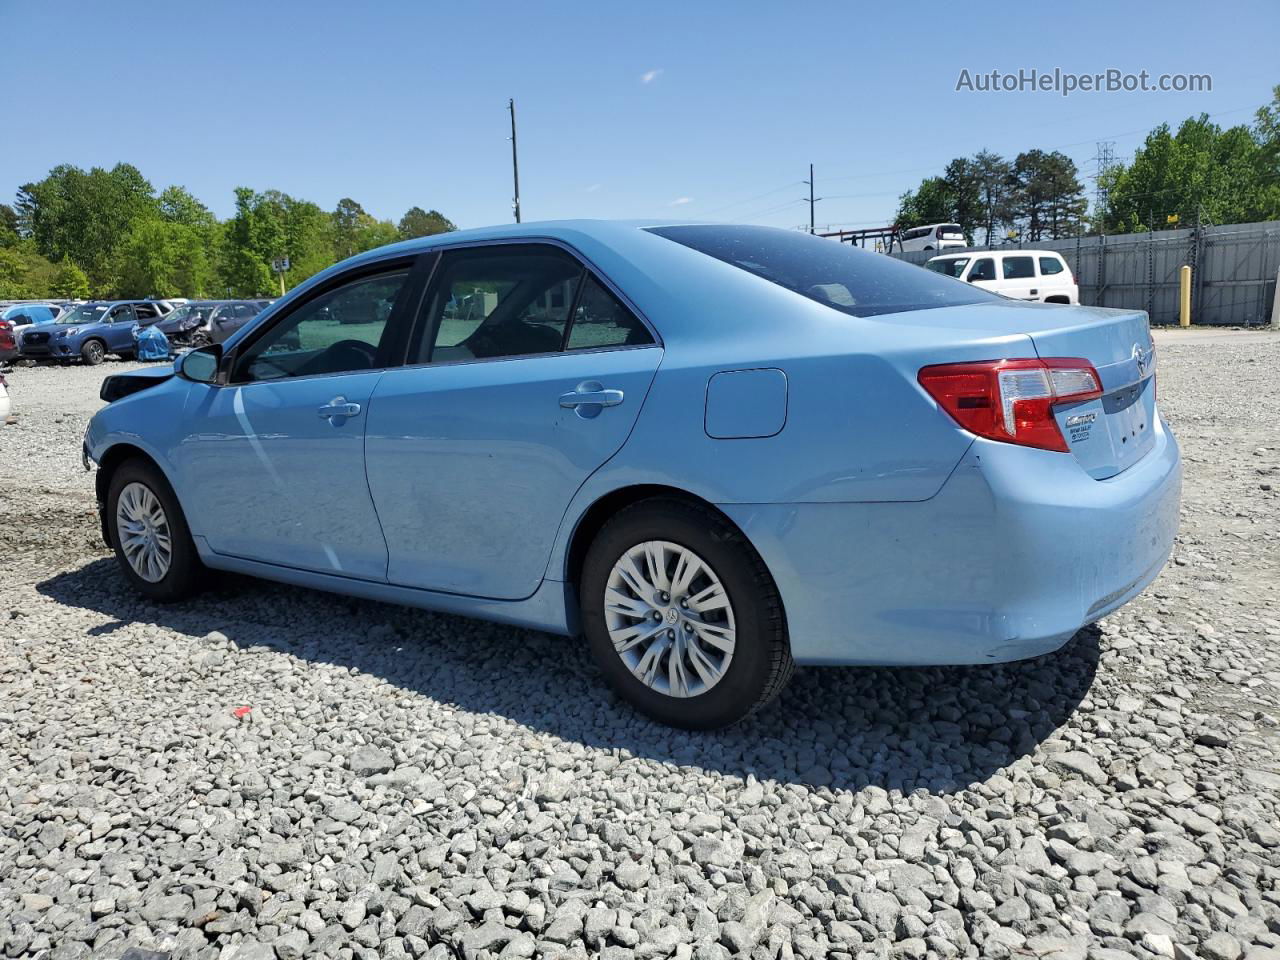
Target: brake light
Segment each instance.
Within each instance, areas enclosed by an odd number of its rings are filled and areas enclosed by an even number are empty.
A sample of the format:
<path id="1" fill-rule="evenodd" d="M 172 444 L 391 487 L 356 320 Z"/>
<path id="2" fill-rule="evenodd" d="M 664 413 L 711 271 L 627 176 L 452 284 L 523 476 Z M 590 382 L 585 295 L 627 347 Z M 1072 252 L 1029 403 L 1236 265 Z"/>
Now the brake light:
<path id="1" fill-rule="evenodd" d="M 1068 452 L 1069 448 L 1053 415 L 1053 408 L 1060 404 L 1081 402 L 1102 396 L 1101 384 L 1095 369 L 1087 360 L 1077 358 L 1050 358 L 1046 359 L 1010 359 L 927 366 L 919 370 L 918 381 L 940 406 L 963 428 L 984 438 L 1059 452 Z"/>

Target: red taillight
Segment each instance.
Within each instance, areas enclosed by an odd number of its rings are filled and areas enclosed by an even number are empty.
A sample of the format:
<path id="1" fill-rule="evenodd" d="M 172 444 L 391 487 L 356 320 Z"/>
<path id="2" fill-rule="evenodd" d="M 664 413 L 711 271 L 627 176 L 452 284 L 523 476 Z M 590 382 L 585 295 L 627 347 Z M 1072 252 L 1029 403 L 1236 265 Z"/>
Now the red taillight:
<path id="1" fill-rule="evenodd" d="M 918 373 L 918 381 L 943 409 L 965 429 L 985 438 L 1059 452 L 1068 452 L 1069 448 L 1053 415 L 1053 406 L 1101 397 L 1101 386 L 1096 370 L 1087 360 L 1076 358 L 1049 358 L 1045 359 L 1011 359 L 927 366 Z"/>

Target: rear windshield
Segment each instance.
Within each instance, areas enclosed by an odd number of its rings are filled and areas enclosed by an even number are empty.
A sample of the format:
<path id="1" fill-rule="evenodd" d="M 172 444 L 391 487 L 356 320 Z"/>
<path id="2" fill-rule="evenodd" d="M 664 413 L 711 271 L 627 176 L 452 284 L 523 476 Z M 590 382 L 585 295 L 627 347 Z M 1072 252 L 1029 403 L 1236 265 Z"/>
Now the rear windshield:
<path id="1" fill-rule="evenodd" d="M 996 296 L 892 257 L 797 231 L 757 226 L 719 225 L 683 225 L 648 229 L 652 232 L 744 270 L 839 311 L 861 317 L 992 301 Z"/>

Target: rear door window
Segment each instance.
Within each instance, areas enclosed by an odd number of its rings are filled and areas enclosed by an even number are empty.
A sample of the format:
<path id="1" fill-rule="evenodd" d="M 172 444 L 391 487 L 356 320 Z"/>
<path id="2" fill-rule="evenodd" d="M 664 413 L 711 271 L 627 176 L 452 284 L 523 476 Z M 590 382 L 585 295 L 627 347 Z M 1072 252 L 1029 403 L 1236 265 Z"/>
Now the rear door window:
<path id="1" fill-rule="evenodd" d="M 647 228 L 651 232 L 715 258 L 841 312 L 861 317 L 989 301 L 994 295 L 981 290 L 959 286 L 933 272 L 883 254 L 866 251 L 833 240 L 775 228 L 740 225 L 683 225 Z"/>
<path id="2" fill-rule="evenodd" d="M 1026 279 L 1035 277 L 1034 259 L 1029 256 L 1008 256 L 1003 259 L 1003 279 Z"/>
<path id="3" fill-rule="evenodd" d="M 1045 276 L 1053 275 L 1063 272 L 1065 268 L 1063 262 L 1055 257 L 1040 257 L 1039 260 L 1040 273 Z"/>
<path id="4" fill-rule="evenodd" d="M 436 271 L 426 313 L 425 334 L 412 363 L 492 359 L 559 352 L 563 348 L 569 318 L 584 272 L 582 265 L 565 251 L 550 245 L 526 244 L 479 247 L 445 252 Z"/>

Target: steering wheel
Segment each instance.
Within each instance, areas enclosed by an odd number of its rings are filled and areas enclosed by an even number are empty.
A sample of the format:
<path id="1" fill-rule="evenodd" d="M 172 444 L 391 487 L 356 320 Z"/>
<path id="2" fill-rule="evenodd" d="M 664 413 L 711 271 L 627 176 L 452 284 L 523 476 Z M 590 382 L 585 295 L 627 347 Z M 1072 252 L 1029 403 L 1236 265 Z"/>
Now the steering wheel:
<path id="1" fill-rule="evenodd" d="M 346 339 L 333 343 L 320 354 L 325 358 L 326 366 L 339 362 L 333 369 L 364 369 L 371 368 L 376 364 L 377 354 L 377 347 L 356 339 Z M 363 363 L 349 363 L 347 359 L 354 359 L 358 356 Z"/>

